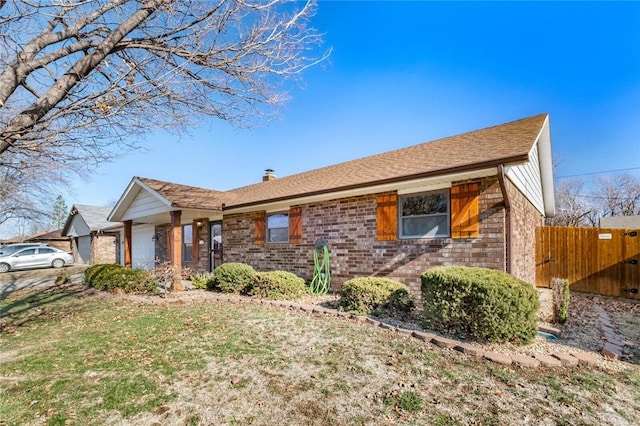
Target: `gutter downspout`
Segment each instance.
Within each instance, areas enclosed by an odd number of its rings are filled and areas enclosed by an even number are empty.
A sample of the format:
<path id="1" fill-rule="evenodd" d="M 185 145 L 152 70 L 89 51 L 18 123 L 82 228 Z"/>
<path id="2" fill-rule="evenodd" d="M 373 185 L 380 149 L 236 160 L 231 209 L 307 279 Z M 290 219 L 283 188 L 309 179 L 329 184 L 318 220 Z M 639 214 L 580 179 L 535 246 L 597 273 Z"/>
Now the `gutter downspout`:
<path id="1" fill-rule="evenodd" d="M 512 231 L 511 208 L 511 201 L 506 187 L 504 165 L 501 163 L 498 167 L 498 178 L 505 206 L 506 214 L 505 220 L 506 222 L 505 227 L 507 231 L 506 242 L 506 254 L 505 263 L 507 273 L 511 273 L 513 268 L 511 263 L 512 257 L 512 249 L 511 245 L 513 232 Z"/>

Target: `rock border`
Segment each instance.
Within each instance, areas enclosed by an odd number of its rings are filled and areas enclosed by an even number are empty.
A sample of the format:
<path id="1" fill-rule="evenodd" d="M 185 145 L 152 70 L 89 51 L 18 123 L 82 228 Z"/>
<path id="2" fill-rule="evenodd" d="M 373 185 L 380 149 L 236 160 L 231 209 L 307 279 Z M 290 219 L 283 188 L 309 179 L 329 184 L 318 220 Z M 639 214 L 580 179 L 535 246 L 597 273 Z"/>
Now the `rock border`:
<path id="1" fill-rule="evenodd" d="M 212 293 L 205 299 L 214 301 L 232 303 L 251 303 L 304 312 L 312 315 L 337 317 L 376 327 L 410 337 L 433 345 L 443 350 L 455 350 L 476 359 L 481 359 L 501 365 L 522 368 L 547 368 L 589 366 L 595 365 L 602 359 L 597 355 L 585 352 L 573 351 L 554 353 L 550 355 L 537 354 L 531 355 L 511 355 L 483 350 L 475 346 L 431 333 L 402 328 L 388 324 L 367 316 L 360 316 L 346 312 L 314 305 L 306 305 L 291 301 L 283 301 L 263 299 L 257 299 L 249 297 L 216 293 Z M 175 299 L 175 302 L 184 302 L 180 299 Z M 171 301 L 168 297 L 165 301 Z"/>

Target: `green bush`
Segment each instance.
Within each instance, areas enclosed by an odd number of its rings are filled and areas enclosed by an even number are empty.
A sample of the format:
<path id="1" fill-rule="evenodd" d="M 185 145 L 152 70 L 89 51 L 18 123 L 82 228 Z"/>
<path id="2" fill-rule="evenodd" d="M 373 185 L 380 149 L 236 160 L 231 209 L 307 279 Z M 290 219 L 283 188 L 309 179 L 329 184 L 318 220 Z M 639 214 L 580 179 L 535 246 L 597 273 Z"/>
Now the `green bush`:
<path id="1" fill-rule="evenodd" d="M 88 268 L 84 271 L 84 281 L 87 286 L 96 288 L 102 291 L 102 288 L 97 288 L 95 284 L 96 280 L 101 284 L 99 277 L 103 274 L 108 274 L 110 271 L 122 269 L 122 265 L 112 264 L 97 264 L 99 265 L 94 265 Z"/>
<path id="2" fill-rule="evenodd" d="M 404 317 L 409 313 L 414 306 L 406 286 L 399 282 L 389 279 L 377 277 L 357 277 L 344 282 L 340 292 L 340 306 L 342 310 L 362 315 L 373 314 L 380 316 Z"/>
<path id="3" fill-rule="evenodd" d="M 208 284 L 213 281 L 213 274 L 206 272 L 208 273 L 197 273 L 190 276 L 191 283 L 194 288 L 201 289 L 207 289 L 211 284 Z"/>
<path id="4" fill-rule="evenodd" d="M 569 305 L 570 299 L 570 288 L 568 280 L 559 278 L 552 278 L 551 282 L 552 288 L 554 316 L 554 320 L 562 324 L 566 322 L 568 318 Z"/>
<path id="5" fill-rule="evenodd" d="M 482 341 L 497 342 L 511 341 L 522 344 L 531 342 L 537 334 L 537 311 L 539 307 L 538 293 L 533 286 L 504 272 L 484 268 L 464 267 L 437 267 L 426 271 L 421 277 L 425 325 L 429 328 L 453 334 L 463 334 Z"/>
<path id="6" fill-rule="evenodd" d="M 271 271 L 267 272 L 257 272 L 248 291 L 248 295 L 274 300 L 293 300 L 301 298 L 309 292 L 303 279 L 290 272 L 284 271 Z"/>
<path id="7" fill-rule="evenodd" d="M 250 287 L 256 274 L 254 268 L 249 265 L 242 263 L 228 262 L 230 263 L 224 263 L 216 268 L 213 275 L 213 280 L 209 281 L 208 289 L 220 291 L 226 293 L 245 293 Z"/>
<path id="8" fill-rule="evenodd" d="M 104 265 L 95 265 L 85 270 L 85 285 L 93 287 L 99 290 L 113 291 L 121 291 L 126 293 L 141 294 L 154 293 L 157 289 L 157 282 L 148 271 L 131 269 L 120 265 L 110 264 Z"/>

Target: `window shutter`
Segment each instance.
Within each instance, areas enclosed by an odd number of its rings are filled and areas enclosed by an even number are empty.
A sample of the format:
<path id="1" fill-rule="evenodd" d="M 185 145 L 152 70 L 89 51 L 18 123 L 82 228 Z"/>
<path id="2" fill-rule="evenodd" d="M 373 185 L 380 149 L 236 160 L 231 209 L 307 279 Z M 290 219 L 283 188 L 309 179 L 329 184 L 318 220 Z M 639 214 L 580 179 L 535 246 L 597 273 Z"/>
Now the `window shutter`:
<path id="1" fill-rule="evenodd" d="M 388 240 L 397 240 L 397 194 L 389 194 L 387 195 L 381 195 L 377 196 L 377 240 L 383 241 Z"/>
<path id="2" fill-rule="evenodd" d="M 289 211 L 289 242 L 292 244 L 302 244 L 302 215 L 300 207 L 292 207 Z"/>
<path id="3" fill-rule="evenodd" d="M 453 186 L 451 189 L 451 234 L 452 238 L 477 238 L 479 235 L 479 212 L 478 201 L 480 192 L 478 183 L 472 183 Z"/>
<path id="4" fill-rule="evenodd" d="M 254 244 L 259 245 L 264 245 L 265 241 L 265 219 L 266 213 L 264 211 L 255 213 L 254 224 Z"/>

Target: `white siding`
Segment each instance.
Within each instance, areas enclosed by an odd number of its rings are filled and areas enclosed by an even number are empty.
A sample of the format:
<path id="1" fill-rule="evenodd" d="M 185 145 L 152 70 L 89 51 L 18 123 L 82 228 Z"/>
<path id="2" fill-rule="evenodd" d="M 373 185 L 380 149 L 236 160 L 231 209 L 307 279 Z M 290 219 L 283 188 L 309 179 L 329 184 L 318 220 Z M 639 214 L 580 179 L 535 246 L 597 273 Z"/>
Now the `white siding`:
<path id="1" fill-rule="evenodd" d="M 537 210 L 544 214 L 544 207 L 538 150 L 538 144 L 536 143 L 529 154 L 529 161 L 524 164 L 506 167 L 506 175 L 510 180 L 525 196 L 533 205 Z"/>
<path id="2" fill-rule="evenodd" d="M 90 235 L 90 230 L 85 222 L 81 217 L 81 215 L 77 214 L 72 217 L 72 219 L 66 235 L 71 237 L 86 236 Z"/>
<path id="3" fill-rule="evenodd" d="M 146 191 L 142 190 L 137 195 L 131 203 L 123 216 L 122 221 L 129 220 L 133 220 L 140 218 L 170 211 L 171 207 L 165 203 L 163 203 L 160 199 Z"/>

